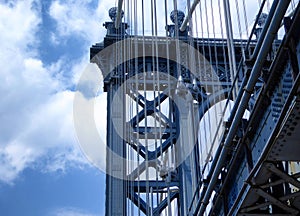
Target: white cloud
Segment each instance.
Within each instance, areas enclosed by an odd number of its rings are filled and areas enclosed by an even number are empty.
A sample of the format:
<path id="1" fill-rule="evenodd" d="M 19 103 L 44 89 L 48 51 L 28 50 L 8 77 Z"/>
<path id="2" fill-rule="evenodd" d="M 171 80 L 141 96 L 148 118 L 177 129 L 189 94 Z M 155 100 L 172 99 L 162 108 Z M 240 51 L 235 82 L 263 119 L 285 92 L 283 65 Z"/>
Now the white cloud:
<path id="1" fill-rule="evenodd" d="M 62 74 L 65 69 L 64 65 L 68 65 L 68 68 L 74 76 L 70 76 L 69 85 L 76 83 L 79 75 L 88 61 L 87 55 L 70 67 L 70 61 L 62 57 L 56 62 L 50 65 L 45 65 L 39 55 L 38 47 L 39 41 L 37 35 L 38 31 L 42 23 L 41 18 L 41 12 L 38 8 L 39 4 L 33 0 L 25 1 L 11 1 L 14 3 L 0 3 L 0 40 L 4 43 L 0 43 L 0 78 L 1 82 L 0 89 L 0 181 L 10 184 L 12 184 L 22 171 L 29 167 L 36 167 L 45 172 L 66 171 L 69 166 L 73 167 L 82 168 L 90 165 L 81 152 L 76 140 L 73 123 L 73 100 L 74 92 L 66 90 L 65 81 Z M 80 32 L 79 27 L 75 23 L 73 26 L 76 31 Z M 92 28 L 89 32 L 93 32 Z"/>
<path id="2" fill-rule="evenodd" d="M 6 148 L 0 148 L 0 154 L 1 158 L 0 162 L 1 166 L 0 173 L 0 181 L 6 182 L 7 183 L 11 183 L 17 176 L 19 172 L 23 170 L 28 163 L 32 162 L 33 156 L 33 154 L 32 149 L 30 149 L 16 142 L 14 142 L 9 145 L 6 146 Z"/>
<path id="3" fill-rule="evenodd" d="M 35 35 L 31 32 L 35 32 L 39 25 L 41 20 L 37 15 L 37 8 L 32 7 L 35 1 L 31 0 L 25 1 L 11 1 L 10 6 L 6 4 L 0 4 L 0 27 L 1 31 L 0 40 L 2 41 L 1 46 L 5 46 L 6 49 L 12 51 L 18 51 L 26 49 L 28 45 L 33 45 L 35 41 Z M 8 43 L 12 41 L 14 43 Z"/>
<path id="4" fill-rule="evenodd" d="M 91 43 L 95 43 L 100 38 L 100 35 L 104 35 L 105 29 L 101 27 L 99 20 L 103 20 L 104 16 L 103 11 L 108 11 L 108 1 L 102 1 L 98 6 L 102 8 L 105 7 L 104 10 L 99 13 L 98 8 L 92 9 L 90 7 L 91 0 L 68 0 L 64 1 L 56 0 L 52 2 L 50 9 L 50 15 L 56 22 L 57 26 L 57 30 L 56 34 L 63 38 L 72 36 L 78 36 L 84 38 L 87 42 Z M 58 36 L 52 36 L 56 44 L 59 41 Z"/>

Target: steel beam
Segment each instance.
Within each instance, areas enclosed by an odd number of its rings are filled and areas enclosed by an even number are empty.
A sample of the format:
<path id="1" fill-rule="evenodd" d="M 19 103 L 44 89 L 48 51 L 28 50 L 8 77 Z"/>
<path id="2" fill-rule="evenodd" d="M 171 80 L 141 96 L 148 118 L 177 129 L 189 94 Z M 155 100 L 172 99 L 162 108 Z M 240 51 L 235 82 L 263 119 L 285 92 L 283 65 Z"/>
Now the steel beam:
<path id="1" fill-rule="evenodd" d="M 300 182 L 284 172 L 280 170 L 273 164 L 272 163 L 268 163 L 267 165 L 266 163 L 266 167 L 271 171 L 281 178 L 285 180 L 287 182 L 293 185 L 299 189 L 300 189 Z"/>
<path id="2" fill-rule="evenodd" d="M 273 204 L 290 213 L 294 215 L 296 215 L 300 212 L 299 211 L 291 207 L 274 197 L 263 190 L 259 188 L 254 190 L 256 191 L 255 192 L 261 196 L 268 200 Z"/>
<path id="3" fill-rule="evenodd" d="M 153 187 L 153 191 L 157 191 L 161 193 L 167 193 L 166 189 L 169 187 L 179 187 L 179 182 L 171 181 L 173 182 L 167 182 L 162 180 L 156 181 L 157 180 L 145 181 L 142 180 L 138 181 L 128 181 L 129 188 L 130 186 L 134 192 L 146 193 L 145 192 L 147 191 L 147 187 L 149 192 L 151 187 L 152 189 Z"/>
<path id="4" fill-rule="evenodd" d="M 265 202 L 261 204 L 255 204 L 252 206 L 246 207 L 241 209 L 240 211 L 241 213 L 245 213 L 258 209 L 264 208 L 272 204 L 272 202 L 268 201 L 266 202 Z M 278 198 L 278 200 L 284 202 L 282 201 L 286 201 L 293 198 L 298 197 L 300 196 L 300 191 Z"/>

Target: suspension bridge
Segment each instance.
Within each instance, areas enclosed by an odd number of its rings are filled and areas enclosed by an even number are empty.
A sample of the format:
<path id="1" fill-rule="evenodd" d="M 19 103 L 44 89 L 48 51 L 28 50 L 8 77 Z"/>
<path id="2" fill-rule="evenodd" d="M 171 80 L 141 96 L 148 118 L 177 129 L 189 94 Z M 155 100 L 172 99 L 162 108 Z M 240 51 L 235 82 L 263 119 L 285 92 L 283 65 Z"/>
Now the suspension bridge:
<path id="1" fill-rule="evenodd" d="M 150 0 L 120 0 L 109 11 L 110 20 L 103 24 L 107 31 L 102 41 L 92 46 L 90 50 L 91 59 L 101 70 L 104 83 L 104 90 L 107 94 L 106 181 L 106 216 L 133 215 L 294 215 L 300 215 L 300 98 L 299 94 L 300 30 L 300 1 L 286 0 L 237 1 L 229 0 L 162 1 Z"/>

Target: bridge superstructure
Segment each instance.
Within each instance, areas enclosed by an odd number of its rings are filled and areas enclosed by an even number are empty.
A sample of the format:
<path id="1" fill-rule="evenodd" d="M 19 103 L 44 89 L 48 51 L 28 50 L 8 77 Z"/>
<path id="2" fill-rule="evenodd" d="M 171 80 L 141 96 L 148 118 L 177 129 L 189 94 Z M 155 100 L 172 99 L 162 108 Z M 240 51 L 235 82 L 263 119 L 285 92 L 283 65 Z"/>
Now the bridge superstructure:
<path id="1" fill-rule="evenodd" d="M 171 15 L 172 25 L 166 25 L 166 36 L 157 36 L 157 31 L 152 31 L 152 35 L 130 31 L 128 23 L 121 21 L 123 15 L 122 4 L 110 10 L 111 22 L 104 23 L 107 33 L 103 41 L 91 46 L 91 62 L 96 63 L 101 70 L 104 81 L 104 90 L 107 94 L 107 141 L 106 164 L 106 215 L 294 215 L 298 215 L 300 210 L 300 178 L 298 161 L 300 161 L 299 129 L 300 116 L 299 91 L 300 31 L 300 3 L 293 1 L 274 0 L 269 7 L 268 14 L 263 13 L 268 1 L 262 1 L 252 30 L 248 39 L 233 39 L 231 19 L 226 18 L 226 38 L 195 38 L 191 33 L 192 25 L 191 16 L 199 1 L 195 1 L 192 5 L 187 1 L 190 26 L 183 26 L 186 22 L 183 13 L 174 6 Z M 225 118 L 228 108 L 220 108 L 217 112 L 222 113 L 221 120 L 207 118 L 213 106 L 217 106 L 222 101 L 229 108 L 229 117 Z M 223 1 L 224 14 L 230 16 L 229 2 Z M 284 37 L 278 40 L 279 28 L 284 26 Z M 133 6 L 135 12 L 132 16 L 138 17 L 137 7 L 128 3 L 126 7 Z M 153 9 L 157 1 L 151 1 L 153 20 L 155 13 Z M 137 20 L 131 24 L 137 26 Z"/>

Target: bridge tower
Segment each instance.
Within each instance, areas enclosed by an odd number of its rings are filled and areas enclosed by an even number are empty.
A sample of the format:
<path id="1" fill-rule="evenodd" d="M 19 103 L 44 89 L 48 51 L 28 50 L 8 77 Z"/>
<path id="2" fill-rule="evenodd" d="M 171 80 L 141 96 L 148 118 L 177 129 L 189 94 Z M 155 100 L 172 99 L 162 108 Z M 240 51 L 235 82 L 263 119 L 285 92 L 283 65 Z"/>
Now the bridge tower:
<path id="1" fill-rule="evenodd" d="M 117 8 L 111 8 L 109 12 L 112 21 L 104 24 L 107 31 L 106 36 L 102 42 L 91 47 L 91 61 L 98 65 L 104 77 L 104 90 L 107 94 L 107 123 L 106 182 L 106 215 L 124 215 L 125 213 L 151 215 L 185 215 L 197 206 L 192 203 L 199 197 L 195 192 L 202 178 L 199 161 L 198 128 L 199 121 L 207 110 L 214 104 L 228 97 L 231 86 L 231 80 L 228 63 L 228 56 L 220 54 L 226 45 L 226 40 L 219 40 L 215 50 L 211 47 L 212 39 L 196 39 L 188 36 L 188 27 L 183 31 L 178 30 L 184 20 L 185 16 L 183 12 L 176 10 L 172 11 L 170 18 L 174 24 L 166 26 L 167 32 L 167 37 L 134 36 L 127 33 L 128 24 L 121 22 L 119 27 L 115 26 Z M 241 60 L 241 55 L 235 55 L 236 60 Z M 239 46 L 239 42 L 234 46 Z"/>

